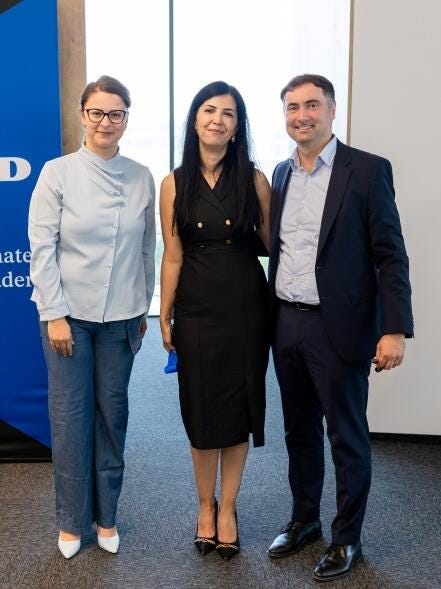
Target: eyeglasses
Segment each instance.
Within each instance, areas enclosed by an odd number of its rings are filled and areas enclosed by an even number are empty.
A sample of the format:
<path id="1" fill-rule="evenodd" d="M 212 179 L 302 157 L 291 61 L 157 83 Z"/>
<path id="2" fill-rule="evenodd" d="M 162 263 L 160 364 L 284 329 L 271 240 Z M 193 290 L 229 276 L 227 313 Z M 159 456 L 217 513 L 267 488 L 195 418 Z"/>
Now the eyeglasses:
<path id="1" fill-rule="evenodd" d="M 114 110 L 106 112 L 100 109 L 91 109 L 83 109 L 87 114 L 90 121 L 94 123 L 100 123 L 106 115 L 110 122 L 114 124 L 118 124 L 122 123 L 125 119 L 128 111 L 122 110 Z"/>

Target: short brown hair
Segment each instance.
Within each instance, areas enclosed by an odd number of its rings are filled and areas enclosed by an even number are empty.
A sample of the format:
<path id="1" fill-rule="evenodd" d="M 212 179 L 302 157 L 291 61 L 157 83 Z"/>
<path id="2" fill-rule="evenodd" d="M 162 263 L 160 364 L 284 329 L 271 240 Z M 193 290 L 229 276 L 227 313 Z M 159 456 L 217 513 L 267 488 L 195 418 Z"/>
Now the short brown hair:
<path id="1" fill-rule="evenodd" d="M 304 74 L 293 77 L 282 90 L 280 96 L 283 102 L 286 93 L 295 89 L 301 86 L 309 83 L 322 89 L 323 93 L 328 99 L 330 102 L 335 103 L 335 93 L 333 85 L 328 79 L 323 76 L 315 74 Z"/>
<path id="2" fill-rule="evenodd" d="M 89 83 L 85 88 L 81 96 L 80 103 L 82 109 L 92 94 L 99 91 L 117 95 L 121 98 L 127 108 L 131 107 L 131 102 L 129 90 L 118 80 L 110 76 L 104 75 L 99 77 L 97 81 Z"/>

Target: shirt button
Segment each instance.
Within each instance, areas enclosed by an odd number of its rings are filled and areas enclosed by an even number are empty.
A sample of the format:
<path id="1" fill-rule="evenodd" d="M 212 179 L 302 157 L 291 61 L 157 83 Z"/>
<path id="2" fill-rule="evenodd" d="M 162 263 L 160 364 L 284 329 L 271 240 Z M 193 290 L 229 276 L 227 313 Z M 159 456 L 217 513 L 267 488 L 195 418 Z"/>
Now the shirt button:
<path id="1" fill-rule="evenodd" d="M 202 222 L 198 222 L 197 225 L 198 228 L 202 228 L 203 227 L 203 223 Z"/>
<path id="2" fill-rule="evenodd" d="M 104 283 L 104 287 L 107 288 L 108 286 L 107 282 L 105 285 Z"/>
<path id="3" fill-rule="evenodd" d="M 228 227 L 229 226 L 231 225 L 231 221 L 230 219 L 226 219 L 225 223 Z"/>
<path id="4" fill-rule="evenodd" d="M 114 190 L 113 195 L 118 196 L 120 195 L 120 192 L 119 191 L 115 191 Z"/>
<path id="5" fill-rule="evenodd" d="M 114 248 L 114 244 L 110 244 L 110 247 L 113 248 Z"/>

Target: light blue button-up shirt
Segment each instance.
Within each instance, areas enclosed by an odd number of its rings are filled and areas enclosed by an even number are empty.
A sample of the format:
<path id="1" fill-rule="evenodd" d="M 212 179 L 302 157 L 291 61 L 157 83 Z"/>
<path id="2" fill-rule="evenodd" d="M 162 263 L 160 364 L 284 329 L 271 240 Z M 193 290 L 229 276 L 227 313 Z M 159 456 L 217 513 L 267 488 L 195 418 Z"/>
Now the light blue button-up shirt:
<path id="1" fill-rule="evenodd" d="M 276 279 L 276 295 L 281 299 L 291 302 L 301 302 L 314 305 L 320 303 L 315 276 L 315 268 L 319 235 L 324 206 L 337 146 L 337 140 L 334 136 L 318 156 L 311 172 L 306 172 L 301 166 L 297 148 L 296 148 L 290 161 L 292 170 L 281 219 L 280 234 L 280 253 Z"/>
<path id="2" fill-rule="evenodd" d="M 148 311 L 154 287 L 155 209 L 155 192 L 153 178 L 148 168 L 118 153 L 109 160 L 104 160 L 83 146 L 76 152 L 47 162 L 43 167 L 31 199 L 29 218 L 29 237 L 31 245 L 31 279 L 34 285 L 32 300 L 36 302 L 41 321 L 68 316 L 89 321 L 104 322 L 132 318 Z"/>

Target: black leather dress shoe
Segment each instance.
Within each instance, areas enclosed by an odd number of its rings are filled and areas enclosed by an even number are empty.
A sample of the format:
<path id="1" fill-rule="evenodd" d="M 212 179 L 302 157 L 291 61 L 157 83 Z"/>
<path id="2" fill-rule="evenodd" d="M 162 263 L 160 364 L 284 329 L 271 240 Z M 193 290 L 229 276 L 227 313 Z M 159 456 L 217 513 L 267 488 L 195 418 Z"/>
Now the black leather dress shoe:
<path id="1" fill-rule="evenodd" d="M 355 564 L 362 556 L 361 544 L 359 540 L 356 544 L 350 545 L 332 544 L 328 547 L 313 573 L 313 579 L 320 581 L 331 581 L 342 577 L 346 575 L 351 571 Z"/>
<path id="2" fill-rule="evenodd" d="M 282 558 L 298 552 L 307 544 L 321 538 L 322 534 L 321 521 L 317 520 L 309 523 L 289 522 L 282 530 L 282 534 L 276 537 L 267 552 L 270 557 L 277 558 Z"/>

